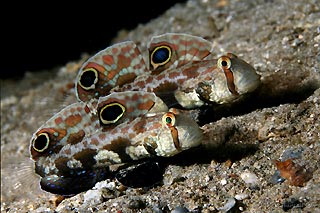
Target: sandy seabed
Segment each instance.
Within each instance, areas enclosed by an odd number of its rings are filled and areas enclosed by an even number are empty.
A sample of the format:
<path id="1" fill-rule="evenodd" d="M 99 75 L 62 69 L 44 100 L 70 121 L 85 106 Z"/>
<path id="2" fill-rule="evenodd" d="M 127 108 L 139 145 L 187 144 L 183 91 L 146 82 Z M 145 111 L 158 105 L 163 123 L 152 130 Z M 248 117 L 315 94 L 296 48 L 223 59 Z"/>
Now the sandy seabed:
<path id="1" fill-rule="evenodd" d="M 56 199 L 53 195 L 40 190 L 38 186 L 38 179 L 32 172 L 32 163 L 29 159 L 29 141 L 33 132 L 45 121 L 65 106 L 76 101 L 72 86 L 78 70 L 85 59 L 68 63 L 65 67 L 41 73 L 28 73 L 21 81 L 1 80 L 1 212 L 189 212 L 320 212 L 319 174 L 320 148 L 320 72 L 319 68 L 320 56 L 319 50 L 320 36 L 320 4 L 316 0 L 296 1 L 281 0 L 277 1 L 211 1 L 191 0 L 184 4 L 177 4 L 161 16 L 144 25 L 139 25 L 133 32 L 121 31 L 114 42 L 118 42 L 130 39 L 138 43 L 143 51 L 152 36 L 170 32 L 181 32 L 203 37 L 213 42 L 214 57 L 229 52 L 233 52 L 254 66 L 261 76 L 262 86 L 246 100 L 234 106 L 216 109 L 210 123 L 204 124 L 205 138 L 203 142 L 208 149 L 186 153 L 172 160 L 163 173 L 163 183 L 151 188 L 128 189 L 123 190 L 115 180 L 108 180 L 98 183 L 94 189 L 64 200 L 56 207 L 51 200 Z M 287 172 L 291 178 L 299 177 L 299 184 L 289 179 L 281 181 L 275 160 L 283 160 L 292 159 L 296 170 Z M 308 178 L 302 175 L 307 171 Z"/>

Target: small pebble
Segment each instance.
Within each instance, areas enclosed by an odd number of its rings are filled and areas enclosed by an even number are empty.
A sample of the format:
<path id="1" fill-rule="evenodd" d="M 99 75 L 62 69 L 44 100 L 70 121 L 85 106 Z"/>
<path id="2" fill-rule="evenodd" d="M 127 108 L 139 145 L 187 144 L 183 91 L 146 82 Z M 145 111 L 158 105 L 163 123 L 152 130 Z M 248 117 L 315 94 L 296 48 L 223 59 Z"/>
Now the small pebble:
<path id="1" fill-rule="evenodd" d="M 40 213 L 48 213 L 53 211 L 49 208 L 47 207 L 46 207 L 41 207 L 37 209 L 33 212 Z"/>
<path id="2" fill-rule="evenodd" d="M 97 183 L 96 183 L 94 187 L 94 189 L 99 189 L 106 188 L 111 190 L 115 190 L 116 186 L 115 182 L 102 181 Z"/>
<path id="3" fill-rule="evenodd" d="M 102 202 L 102 196 L 101 191 L 97 190 L 88 190 L 84 195 L 84 203 L 91 205 L 95 205 Z"/>
<path id="4" fill-rule="evenodd" d="M 282 207 L 283 209 L 283 210 L 287 212 L 288 211 L 293 208 L 297 208 L 302 209 L 306 206 L 305 205 L 297 199 L 295 198 L 291 198 L 287 200 L 283 203 Z"/>
<path id="5" fill-rule="evenodd" d="M 236 200 L 233 198 L 228 198 L 226 204 L 222 207 L 217 209 L 220 210 L 222 212 L 226 212 L 232 209 L 236 204 Z"/>
<path id="6" fill-rule="evenodd" d="M 227 180 L 226 179 L 222 179 L 220 182 L 222 186 L 226 185 L 227 184 Z"/>
<path id="7" fill-rule="evenodd" d="M 249 195 L 244 193 L 239 193 L 241 194 L 236 194 L 235 197 L 236 200 L 243 200 L 249 197 Z"/>
<path id="8" fill-rule="evenodd" d="M 187 208 L 178 206 L 173 210 L 172 209 L 171 213 L 188 213 L 189 211 Z"/>
<path id="9" fill-rule="evenodd" d="M 245 172 L 241 174 L 240 175 L 241 179 L 247 184 L 252 185 L 257 185 L 259 181 L 258 182 L 258 177 L 253 173 L 249 172 Z"/>
<path id="10" fill-rule="evenodd" d="M 280 159 L 282 161 L 284 161 L 288 159 L 293 159 L 300 158 L 304 150 L 304 148 L 300 147 L 298 148 L 289 148 L 284 151 L 283 152 Z"/>
<path id="11" fill-rule="evenodd" d="M 275 184 L 281 183 L 285 181 L 285 178 L 281 177 L 279 169 L 278 171 L 277 169 L 270 179 L 270 183 Z"/>

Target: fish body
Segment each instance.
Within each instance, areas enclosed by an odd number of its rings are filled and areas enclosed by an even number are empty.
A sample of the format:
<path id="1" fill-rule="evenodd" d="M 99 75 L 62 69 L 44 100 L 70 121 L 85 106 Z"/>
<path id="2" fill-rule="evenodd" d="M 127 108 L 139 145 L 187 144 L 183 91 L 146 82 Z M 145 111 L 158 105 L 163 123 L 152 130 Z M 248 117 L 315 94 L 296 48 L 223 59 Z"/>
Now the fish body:
<path id="1" fill-rule="evenodd" d="M 76 82 L 76 94 L 79 100 L 85 101 L 115 92 L 132 90 L 153 92 L 162 99 L 167 105 L 175 107 L 179 105 L 186 109 L 191 109 L 198 108 L 206 104 L 210 104 L 215 103 L 219 104 L 230 103 L 255 90 L 260 84 L 260 77 L 252 66 L 232 53 L 228 53 L 214 60 L 210 57 L 212 45 L 209 41 L 195 36 L 184 34 L 167 33 L 163 35 L 153 37 L 148 45 L 148 63 L 146 63 L 137 46 L 131 41 L 116 44 L 101 51 L 86 61 L 80 70 Z M 83 82 L 87 82 L 85 87 Z"/>
<path id="2" fill-rule="evenodd" d="M 182 151 L 199 145 L 202 138 L 202 131 L 194 120 L 174 109 L 168 110 L 164 104 L 160 101 L 154 93 L 138 91 L 128 91 L 124 92 L 115 92 L 108 96 L 99 98 L 98 101 L 91 101 L 90 103 L 80 102 L 69 105 L 46 122 L 32 137 L 30 148 L 31 157 L 35 163 L 35 171 L 41 178 L 40 182 L 42 189 L 57 194 L 68 195 L 77 193 L 91 188 L 96 182 L 112 177 L 109 167 L 116 164 L 121 164 L 154 157 L 170 157 Z"/>

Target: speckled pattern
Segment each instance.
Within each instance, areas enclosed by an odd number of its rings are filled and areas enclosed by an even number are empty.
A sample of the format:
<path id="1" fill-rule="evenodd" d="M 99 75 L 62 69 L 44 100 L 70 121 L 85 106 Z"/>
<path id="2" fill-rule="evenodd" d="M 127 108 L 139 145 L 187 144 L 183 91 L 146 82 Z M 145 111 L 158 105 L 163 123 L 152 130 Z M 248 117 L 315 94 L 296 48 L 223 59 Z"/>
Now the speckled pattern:
<path id="1" fill-rule="evenodd" d="M 42 74 L 29 74 L 19 82 L 1 81 L 1 159 L 2 163 L 1 182 L 1 212 L 93 212 L 114 212 L 118 210 L 125 212 L 165 212 L 189 210 L 195 212 L 224 212 L 231 208 L 251 212 L 282 212 L 286 210 L 308 212 L 319 212 L 319 163 L 320 113 L 319 66 L 320 18 L 318 1 L 313 0 L 289 2 L 285 0 L 277 1 L 198 1 L 177 5 L 158 18 L 145 25 L 140 25 L 133 31 L 120 33 L 115 42 L 129 39 L 141 44 L 147 50 L 146 42 L 153 36 L 169 32 L 182 32 L 203 37 L 213 42 L 214 53 L 218 55 L 228 52 L 233 52 L 254 66 L 262 77 L 262 86 L 252 97 L 234 106 L 215 109 L 210 116 L 198 115 L 203 123 L 210 122 L 202 127 L 205 131 L 204 150 L 198 150 L 175 157 L 165 170 L 163 184 L 147 189 L 124 189 L 116 182 L 108 180 L 98 183 L 94 189 L 65 200 L 57 208 L 50 200 L 53 196 L 38 189 L 38 179 L 32 176 L 31 164 L 28 152 L 30 136 L 38 127 L 66 105 L 76 102 L 72 84 L 83 61 L 67 64 L 54 75 L 49 72 Z M 289 185 L 288 180 L 276 182 L 272 181 L 277 169 L 273 160 L 281 160 L 284 153 L 313 174 L 303 187 Z M 50 96 L 42 92 L 50 90 Z"/>
<path id="2" fill-rule="evenodd" d="M 67 196 L 74 195 L 92 188 L 97 182 L 113 177 L 113 172 L 108 168 L 117 164 L 126 164 L 139 160 L 148 160 L 155 157 L 171 157 L 181 152 L 201 145 L 203 134 L 194 118 L 188 118 L 186 114 L 190 112 L 172 109 L 168 112 L 168 106 L 176 106 L 177 102 L 186 109 L 198 108 L 199 112 L 206 112 L 198 107 L 205 106 L 211 109 L 211 104 L 229 104 L 233 103 L 257 89 L 261 82 L 260 77 L 252 66 L 239 58 L 235 54 L 229 53 L 216 59 L 210 58 L 211 43 L 203 38 L 183 33 L 166 33 L 152 38 L 149 44 L 149 69 L 145 69 L 145 64 L 139 51 L 133 42 L 128 41 L 115 44 L 99 52 L 87 60 L 80 69 L 75 82 L 75 94 L 80 103 L 72 104 L 63 109 L 51 118 L 34 133 L 30 143 L 31 158 L 35 163 L 35 171 L 41 178 L 40 183 L 41 189 L 55 194 Z M 127 186 L 133 187 L 136 174 L 130 179 L 131 184 L 125 183 L 119 180 L 128 175 L 121 169 L 115 172 L 119 181 Z M 149 175 L 139 178 L 143 186 L 143 179 L 151 180 Z M 165 106 L 161 113 L 153 114 L 158 111 L 160 105 Z M 148 169 L 146 165 L 144 172 Z"/>
<path id="3" fill-rule="evenodd" d="M 122 42 L 113 46 L 108 47 L 104 50 L 97 53 L 82 65 L 76 79 L 76 90 L 75 90 L 77 98 L 82 101 L 87 101 L 93 98 L 98 98 L 102 96 L 107 95 L 110 89 L 118 85 L 122 85 L 133 80 L 136 76 L 147 72 L 146 66 L 138 48 L 137 48 L 135 43 L 131 41 Z M 87 85 L 89 80 L 94 78 L 94 84 Z M 95 76 L 89 76 L 93 74 L 93 72 Z"/>
<path id="4" fill-rule="evenodd" d="M 80 69 L 75 82 L 75 89 L 77 98 L 81 101 L 86 101 L 104 96 L 114 92 L 129 91 L 143 91 L 154 92 L 158 96 L 169 106 L 177 107 L 177 103 L 181 106 L 187 109 L 198 108 L 204 105 L 215 103 L 221 104 L 230 103 L 255 90 L 260 84 L 260 77 L 252 66 L 232 53 L 228 53 L 216 59 L 212 58 L 211 54 L 212 43 L 200 37 L 184 33 L 167 33 L 152 37 L 150 42 L 148 42 L 148 55 L 149 67 L 148 69 L 138 48 L 132 41 L 120 42 L 104 49 L 88 59 Z"/>
<path id="5" fill-rule="evenodd" d="M 30 143 L 31 158 L 35 163 L 35 171 L 41 178 L 40 185 L 43 190 L 60 195 L 73 195 L 92 188 L 96 182 L 112 177 L 109 167 L 115 164 L 126 163 L 155 156 L 170 157 L 188 149 L 192 148 L 201 144 L 203 134 L 197 123 L 191 118 L 175 109 L 160 111 L 152 110 L 161 104 L 155 102 L 160 99 L 154 94 L 138 91 L 129 91 L 125 92 L 113 93 L 98 100 L 93 100 L 88 103 L 80 102 L 68 106 L 49 119 L 33 136 Z M 114 106 L 121 107 L 121 111 L 107 108 Z"/>

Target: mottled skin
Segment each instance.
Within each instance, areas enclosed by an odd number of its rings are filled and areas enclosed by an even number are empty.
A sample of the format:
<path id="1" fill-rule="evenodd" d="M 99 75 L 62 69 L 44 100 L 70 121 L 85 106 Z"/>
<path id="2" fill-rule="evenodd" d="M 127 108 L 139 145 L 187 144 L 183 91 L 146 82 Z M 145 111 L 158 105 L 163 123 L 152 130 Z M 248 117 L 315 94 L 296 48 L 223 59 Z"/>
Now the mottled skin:
<path id="1" fill-rule="evenodd" d="M 114 72 L 114 70 L 108 70 L 105 75 L 99 75 L 99 78 L 91 82 L 91 89 L 84 88 L 78 83 L 81 79 L 81 74 L 85 69 L 80 69 L 76 85 L 78 98 L 82 100 L 82 94 L 93 93 L 97 95 L 106 94 L 117 91 L 142 90 L 156 93 L 167 105 L 176 107 L 177 104 L 187 109 L 197 108 L 205 104 L 217 103 L 220 104 L 229 103 L 236 100 L 242 96 L 255 90 L 260 85 L 260 77 L 252 66 L 247 63 L 233 54 L 229 53 L 216 59 L 210 59 L 208 56 L 211 50 L 211 43 L 201 38 L 185 34 L 180 34 L 169 33 L 159 36 L 153 37 L 148 46 L 149 52 L 149 69 L 145 69 L 145 63 L 140 62 L 146 72 L 141 72 L 141 67 L 136 70 L 131 68 L 131 72 L 137 71 L 137 75 L 129 80 L 124 84 L 113 84 L 113 88 L 107 86 L 98 88 L 94 81 L 111 82 L 115 81 L 109 78 L 108 72 Z M 95 58 L 107 55 L 115 49 L 121 49 L 116 44 L 99 53 L 86 62 L 97 64 L 102 67 L 106 67 L 106 64 L 100 64 Z M 121 70 L 122 64 L 117 64 L 116 66 L 119 73 L 126 73 L 122 78 L 130 79 L 125 76 L 132 76 Z M 141 56 L 135 55 L 140 60 Z M 123 43 L 118 44 L 122 47 Z"/>
<path id="2" fill-rule="evenodd" d="M 84 138 L 89 136 L 100 128 L 99 120 L 97 115 L 95 111 L 96 102 L 92 100 L 92 104 L 76 103 L 70 105 L 66 107 L 58 113 L 51 118 L 34 133 L 31 140 L 30 147 L 30 151 L 32 159 L 38 164 L 41 164 L 41 157 L 46 156 L 50 156 L 54 153 L 60 150 L 68 144 L 73 144 L 83 140 Z"/>
<path id="3" fill-rule="evenodd" d="M 127 41 L 109 47 L 101 51 L 92 57 L 86 62 L 82 66 L 76 79 L 76 95 L 79 100 L 86 101 L 108 95 L 113 87 L 131 82 L 138 76 L 148 72 L 147 68 L 138 48 L 137 48 L 135 43 L 131 41 Z"/>
<path id="4" fill-rule="evenodd" d="M 171 105 L 166 100 L 172 101 L 172 97 L 183 107 L 189 109 L 199 107 L 207 103 L 219 103 L 217 104 L 229 103 L 250 92 L 254 91 L 260 85 L 260 76 L 255 72 L 254 68 L 233 54 L 229 53 L 225 56 L 222 56 L 217 59 L 205 60 L 195 62 L 186 64 L 180 68 L 170 69 L 157 75 L 142 75 L 137 77 L 134 82 L 113 89 L 110 91 L 115 92 L 130 90 L 134 91 L 137 90 L 154 92 L 165 101 L 167 105 Z M 224 62 L 228 65 L 223 66 Z"/>
<path id="5" fill-rule="evenodd" d="M 211 52 L 212 47 L 212 43 L 200 37 L 186 34 L 178 33 L 168 33 L 161 35 L 152 37 L 150 42 L 148 45 L 149 58 L 148 59 L 149 65 L 149 69 L 151 72 L 151 74 L 159 73 L 165 70 L 169 69 L 178 68 L 184 65 L 193 61 L 199 61 L 207 57 Z M 155 50 L 160 48 L 169 48 L 171 53 L 170 57 L 166 61 L 162 63 L 156 62 L 154 56 L 156 52 Z"/>
<path id="6" fill-rule="evenodd" d="M 169 157 L 182 151 L 200 145 L 202 138 L 202 133 L 195 121 L 174 110 L 168 112 L 168 106 L 179 104 L 184 108 L 196 108 L 209 103 L 229 103 L 256 89 L 260 82 L 259 76 L 250 65 L 230 53 L 215 60 L 208 57 L 211 52 L 211 43 L 199 37 L 183 34 L 168 33 L 163 35 L 153 37 L 148 46 L 149 55 L 147 68 L 145 61 L 136 45 L 131 41 L 116 44 L 99 52 L 83 64 L 76 79 L 76 96 L 80 102 L 68 106 L 45 123 L 32 137 L 30 148 L 31 156 L 35 163 L 35 172 L 41 176 L 40 186 L 45 190 L 56 194 L 71 195 L 91 188 L 97 182 L 111 177 L 109 166 L 115 164 L 120 164 L 156 156 Z"/>
<path id="7" fill-rule="evenodd" d="M 167 105 L 157 96 L 153 93 L 140 91 L 125 91 L 123 92 L 115 92 L 109 95 L 102 97 L 98 99 L 97 107 L 97 111 L 100 122 L 104 129 L 108 128 L 108 129 L 112 128 L 116 125 L 126 122 L 140 116 L 147 114 L 147 113 L 162 112 L 168 111 Z M 122 106 L 124 111 L 118 115 L 120 119 L 116 119 L 116 122 L 112 121 L 106 122 L 106 119 L 104 119 L 105 112 L 112 115 L 119 113 L 111 108 L 107 107 L 116 104 Z"/>
<path id="8" fill-rule="evenodd" d="M 30 148 L 31 157 L 35 162 L 35 172 L 41 176 L 41 187 L 45 190 L 53 193 L 67 195 L 74 194 L 91 188 L 96 182 L 110 177 L 109 165 L 123 163 L 153 156 L 162 156 L 167 157 L 199 144 L 201 140 L 202 134 L 198 126 L 194 121 L 172 109 L 172 112 L 162 112 L 168 110 L 167 106 L 153 93 L 138 91 L 128 91 L 124 92 L 113 93 L 105 97 L 100 97 L 98 101 L 92 100 L 88 103 L 81 102 L 69 105 L 46 122 L 32 137 Z"/>
<path id="9" fill-rule="evenodd" d="M 91 188 L 96 182 L 110 177 L 109 165 L 124 163 L 155 156 L 170 157 L 182 151 L 199 145 L 202 139 L 202 132 L 195 121 L 184 115 L 178 113 L 174 110 L 167 112 L 161 112 L 146 114 L 129 121 L 122 123 L 107 131 L 102 131 L 96 132 L 89 137 L 87 137 L 77 143 L 69 143 L 63 146 L 59 149 L 53 149 L 51 142 L 45 150 L 51 150 L 50 155 L 44 151 L 36 154 L 35 163 L 35 170 L 41 177 L 41 187 L 45 190 L 57 194 L 68 195 L 77 193 Z M 31 151 L 36 152 L 33 145 Z"/>
<path id="10" fill-rule="evenodd" d="M 152 93 L 128 91 L 127 92 L 115 93 L 109 95 L 105 97 L 101 97 L 98 101 L 93 99 L 87 103 L 82 102 L 71 104 L 63 109 L 51 118 L 34 133 L 31 140 L 30 152 L 33 160 L 38 160 L 39 152 L 42 155 L 49 155 L 54 152 L 69 144 L 76 144 L 83 140 L 83 138 L 88 137 L 94 133 L 102 130 L 101 119 L 98 114 L 97 109 L 100 113 L 101 106 L 107 106 L 112 103 L 116 103 L 121 105 L 125 108 L 125 112 L 122 113 L 120 118 L 108 124 L 109 129 L 121 123 L 124 123 L 137 117 L 145 114 L 149 112 L 165 111 L 169 109 L 162 103 L 156 95 Z M 111 111 L 112 114 L 117 113 Z M 40 151 L 45 148 L 46 150 Z"/>
<path id="11" fill-rule="evenodd" d="M 134 81 L 137 76 L 155 74 L 157 74 L 169 68 L 176 68 L 192 61 L 197 61 L 201 60 L 210 54 L 211 47 L 211 43 L 202 38 L 185 34 L 180 34 L 168 33 L 163 35 L 153 37 L 148 46 L 149 48 L 149 69 L 147 66 L 137 46 L 131 41 L 115 44 L 99 52 L 95 55 L 87 60 L 80 69 L 76 81 L 76 86 L 75 86 L 77 98 L 82 101 L 87 101 L 93 98 L 97 98 L 109 94 L 111 89 L 117 86 L 121 86 Z M 170 48 L 170 58 L 164 63 L 153 63 L 151 58 L 154 54 L 155 48 L 163 46 Z"/>

